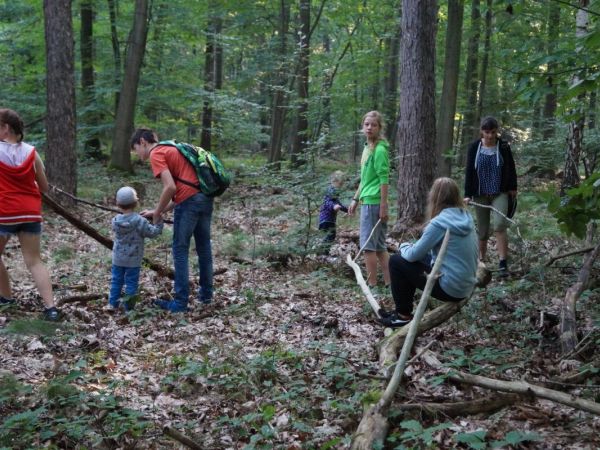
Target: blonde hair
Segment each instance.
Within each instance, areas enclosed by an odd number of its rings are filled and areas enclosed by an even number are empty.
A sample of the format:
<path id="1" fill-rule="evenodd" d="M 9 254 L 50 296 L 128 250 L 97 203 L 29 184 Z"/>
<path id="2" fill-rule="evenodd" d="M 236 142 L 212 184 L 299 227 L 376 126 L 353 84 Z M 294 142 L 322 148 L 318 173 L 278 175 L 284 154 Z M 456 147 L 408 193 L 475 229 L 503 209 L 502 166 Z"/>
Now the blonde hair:
<path id="1" fill-rule="evenodd" d="M 384 127 L 385 125 L 382 114 L 378 111 L 377 110 L 373 110 L 368 112 L 362 117 L 361 122 L 361 128 L 363 125 L 365 120 L 370 117 L 370 118 L 374 118 L 377 122 L 380 128 L 379 136 L 379 140 L 385 139 L 384 132 Z"/>
<path id="2" fill-rule="evenodd" d="M 345 175 L 341 170 L 338 170 L 333 172 L 330 176 L 330 180 L 331 184 L 340 184 L 343 182 Z"/>
<path id="3" fill-rule="evenodd" d="M 380 141 L 386 141 L 384 133 L 384 122 L 382 114 L 376 110 L 367 112 L 362 118 L 361 123 L 361 129 L 367 118 L 372 118 L 376 120 L 380 128 L 377 140 L 374 144 L 372 148 L 368 145 L 366 145 L 361 158 L 361 165 L 365 164 L 374 148 L 375 148 Z"/>
<path id="4" fill-rule="evenodd" d="M 435 180 L 429 192 L 428 199 L 427 214 L 428 220 L 430 220 L 437 216 L 443 209 L 453 207 L 464 209 L 465 205 L 463 199 L 460 195 L 459 187 L 453 179 L 446 177 L 442 177 Z"/>

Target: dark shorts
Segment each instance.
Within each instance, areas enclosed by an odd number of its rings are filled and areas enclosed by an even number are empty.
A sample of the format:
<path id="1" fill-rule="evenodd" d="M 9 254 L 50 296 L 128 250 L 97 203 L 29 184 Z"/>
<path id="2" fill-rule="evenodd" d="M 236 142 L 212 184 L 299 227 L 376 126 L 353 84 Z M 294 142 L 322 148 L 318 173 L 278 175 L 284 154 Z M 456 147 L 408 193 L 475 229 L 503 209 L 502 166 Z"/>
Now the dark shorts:
<path id="1" fill-rule="evenodd" d="M 33 234 L 41 234 L 42 228 L 41 222 L 25 222 L 27 223 L 11 224 L 0 224 L 0 237 L 9 237 L 17 234 L 23 232 Z"/>

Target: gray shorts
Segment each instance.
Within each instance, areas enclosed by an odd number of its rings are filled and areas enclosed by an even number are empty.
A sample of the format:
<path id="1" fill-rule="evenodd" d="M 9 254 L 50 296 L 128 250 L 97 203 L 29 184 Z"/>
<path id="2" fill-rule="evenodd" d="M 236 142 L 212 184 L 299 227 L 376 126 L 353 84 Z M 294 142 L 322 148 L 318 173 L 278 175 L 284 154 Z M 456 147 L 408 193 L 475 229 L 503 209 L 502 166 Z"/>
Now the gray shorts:
<path id="1" fill-rule="evenodd" d="M 497 232 L 506 230 L 510 224 L 503 216 L 490 209 L 475 206 L 475 210 L 477 221 L 477 232 L 479 240 L 487 240 L 492 232 Z M 491 206 L 506 215 L 508 208 L 508 193 L 502 193 L 495 196 L 475 196 L 474 201 L 481 204 Z"/>
<path id="2" fill-rule="evenodd" d="M 380 205 L 361 205 L 360 216 L 360 249 L 364 246 L 364 250 L 371 251 L 386 251 L 387 247 L 385 242 L 387 234 L 387 222 L 380 222 L 367 244 L 367 242 L 372 230 L 379 220 L 379 215 Z"/>

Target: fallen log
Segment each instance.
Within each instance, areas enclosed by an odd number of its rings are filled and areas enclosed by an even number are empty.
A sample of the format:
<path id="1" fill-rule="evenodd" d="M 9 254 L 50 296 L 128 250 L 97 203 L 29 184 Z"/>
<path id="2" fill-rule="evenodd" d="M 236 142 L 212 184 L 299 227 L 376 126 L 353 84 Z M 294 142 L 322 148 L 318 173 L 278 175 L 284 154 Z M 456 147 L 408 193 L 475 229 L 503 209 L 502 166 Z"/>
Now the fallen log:
<path id="1" fill-rule="evenodd" d="M 420 335 L 431 329 L 432 329 L 445 322 L 457 313 L 468 301 L 468 298 L 458 303 L 445 302 L 441 305 L 423 316 L 422 320 L 418 323 L 417 335 Z M 399 329 L 383 340 L 379 345 L 379 364 L 385 370 L 395 362 L 399 349 L 403 345 L 408 333 L 408 327 L 404 327 Z"/>
<path id="2" fill-rule="evenodd" d="M 456 417 L 460 417 L 485 413 L 489 414 L 494 413 L 508 406 L 513 405 L 521 401 L 523 397 L 517 394 L 501 394 L 475 400 L 446 403 L 420 403 L 396 405 L 393 409 L 401 411 L 412 411 L 419 412 L 428 417 L 442 416 L 451 418 Z"/>
<path id="3" fill-rule="evenodd" d="M 58 306 L 61 306 L 65 304 L 82 302 L 86 302 L 99 299 L 107 296 L 105 295 L 107 294 L 94 293 L 88 294 L 68 297 L 62 298 L 57 301 Z"/>
<path id="4" fill-rule="evenodd" d="M 561 310 L 560 333 L 560 337 L 561 349 L 563 354 L 568 354 L 574 351 L 577 346 L 576 304 L 582 293 L 587 287 L 592 269 L 594 263 L 600 253 L 600 244 L 598 244 L 591 253 L 586 256 L 584 263 L 579 273 L 577 281 L 573 285 L 569 287 L 566 293 Z"/>
<path id="5" fill-rule="evenodd" d="M 195 450 L 201 450 L 205 449 L 205 447 L 197 443 L 191 439 L 180 432 L 171 427 L 165 426 L 163 429 L 163 434 L 175 440 L 189 448 Z"/>
<path id="6" fill-rule="evenodd" d="M 600 403 L 595 402 L 576 397 L 570 394 L 546 388 L 522 381 L 509 381 L 499 380 L 477 375 L 473 375 L 444 367 L 434 353 L 428 350 L 422 356 L 423 360 L 429 365 L 446 373 L 449 379 L 455 382 L 472 385 L 496 391 L 514 393 L 524 395 L 530 395 L 566 405 L 584 411 L 589 412 L 596 415 L 600 415 Z"/>

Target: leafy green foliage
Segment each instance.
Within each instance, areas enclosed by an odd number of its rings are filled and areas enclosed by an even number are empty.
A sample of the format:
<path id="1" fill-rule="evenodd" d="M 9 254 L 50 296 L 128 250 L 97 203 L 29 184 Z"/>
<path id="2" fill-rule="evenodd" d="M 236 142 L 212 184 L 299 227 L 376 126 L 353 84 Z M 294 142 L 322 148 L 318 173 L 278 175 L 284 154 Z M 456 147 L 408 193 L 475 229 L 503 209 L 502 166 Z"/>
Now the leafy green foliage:
<path id="1" fill-rule="evenodd" d="M 567 196 L 563 199 L 557 196 L 552 197 L 548 205 L 548 209 L 558 221 L 561 231 L 568 235 L 573 234 L 579 238 L 584 238 L 588 222 L 600 219 L 600 172 L 596 172 L 580 184 L 580 186 L 570 189 L 566 192 Z"/>

